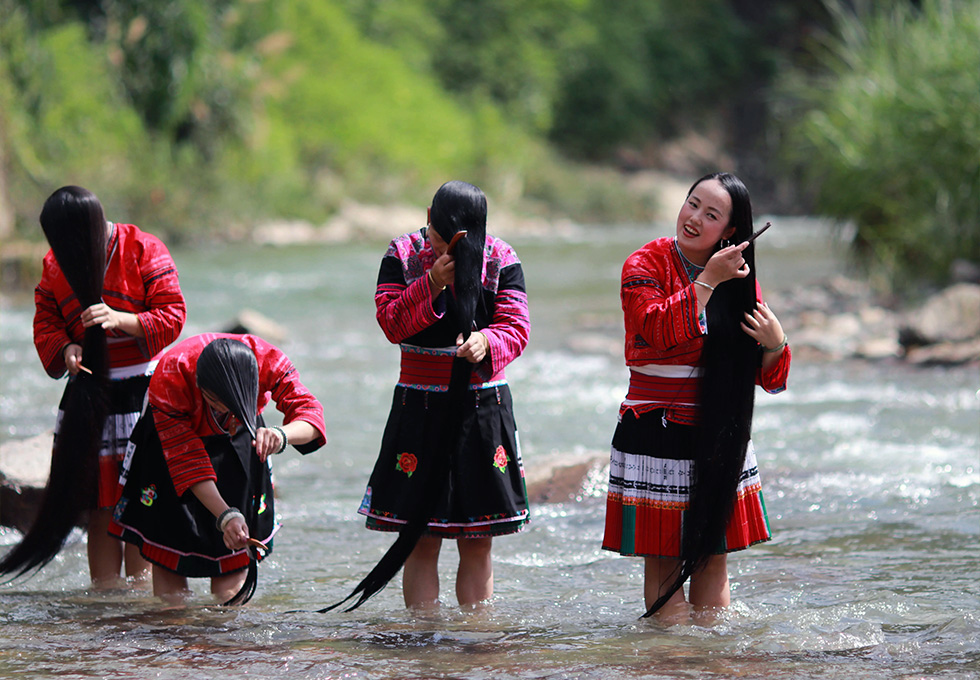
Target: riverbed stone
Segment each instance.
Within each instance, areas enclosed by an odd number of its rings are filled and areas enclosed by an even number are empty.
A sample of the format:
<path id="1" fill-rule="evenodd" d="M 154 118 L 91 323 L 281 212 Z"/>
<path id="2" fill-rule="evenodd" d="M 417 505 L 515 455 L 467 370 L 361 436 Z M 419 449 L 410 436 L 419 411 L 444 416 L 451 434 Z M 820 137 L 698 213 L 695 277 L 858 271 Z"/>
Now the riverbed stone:
<path id="1" fill-rule="evenodd" d="M 609 453 L 585 452 L 587 453 L 555 453 L 525 462 L 525 480 L 529 501 L 533 504 L 555 504 L 579 500 L 585 495 L 596 495 L 602 490 L 593 488 L 591 480 L 608 478 L 603 473 L 609 462 Z"/>
<path id="2" fill-rule="evenodd" d="M 961 283 L 949 287 L 931 297 L 921 306 L 904 315 L 899 333 L 902 344 L 908 347 L 953 342 L 961 342 L 980 337 L 980 284 Z"/>
<path id="3" fill-rule="evenodd" d="M 239 311 L 237 315 L 226 324 L 224 332 L 236 334 L 248 334 L 255 335 L 275 345 L 282 345 L 288 338 L 288 333 L 284 327 L 271 319 L 253 309 L 246 308 Z"/>
<path id="4" fill-rule="evenodd" d="M 49 474 L 53 433 L 49 431 L 30 438 L 6 441 L 0 447 L 0 525 L 15 528 L 25 533 L 32 525 L 46 485 Z"/>

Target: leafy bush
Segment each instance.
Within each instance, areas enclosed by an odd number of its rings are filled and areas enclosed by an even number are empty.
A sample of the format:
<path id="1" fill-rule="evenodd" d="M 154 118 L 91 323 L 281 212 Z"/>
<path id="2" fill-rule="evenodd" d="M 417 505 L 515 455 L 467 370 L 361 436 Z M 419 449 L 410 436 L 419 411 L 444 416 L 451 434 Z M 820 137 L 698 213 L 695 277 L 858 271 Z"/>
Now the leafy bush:
<path id="1" fill-rule="evenodd" d="M 899 289 L 924 281 L 943 282 L 948 278 L 950 264 L 956 257 L 980 262 L 980 46 L 980 2 L 976 0 L 923 0 L 920 11 L 902 3 L 864 16 L 838 10 L 839 37 L 828 41 L 823 52 L 824 73 L 788 84 L 804 104 L 805 113 L 792 127 L 788 154 L 813 185 L 819 212 L 854 223 L 856 252 L 879 286 Z"/>

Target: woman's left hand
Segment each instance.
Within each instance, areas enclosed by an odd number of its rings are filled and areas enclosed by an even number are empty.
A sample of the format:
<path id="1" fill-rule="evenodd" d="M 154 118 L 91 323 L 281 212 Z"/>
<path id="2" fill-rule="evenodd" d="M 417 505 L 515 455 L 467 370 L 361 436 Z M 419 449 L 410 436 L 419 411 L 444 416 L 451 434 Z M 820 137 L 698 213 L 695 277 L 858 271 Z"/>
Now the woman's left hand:
<path id="1" fill-rule="evenodd" d="M 116 310 L 103 303 L 98 303 L 84 309 L 80 317 L 83 327 L 100 326 L 105 330 L 116 330 L 135 337 L 145 337 L 145 332 L 136 314 Z"/>
<path id="2" fill-rule="evenodd" d="M 270 428 L 259 427 L 256 433 L 256 438 L 253 444 L 260 461 L 264 463 L 269 455 L 279 452 L 283 445 L 283 441 L 279 432 Z"/>
<path id="3" fill-rule="evenodd" d="M 777 347 L 783 342 L 784 332 L 778 319 L 765 302 L 757 302 L 755 310 L 745 314 L 745 320 L 741 325 L 742 329 L 765 349 Z"/>
<path id="4" fill-rule="evenodd" d="M 462 334 L 458 335 L 456 356 L 467 360 L 472 363 L 480 363 L 487 355 L 489 351 L 489 342 L 486 336 L 480 332 L 474 331 L 464 343 Z"/>

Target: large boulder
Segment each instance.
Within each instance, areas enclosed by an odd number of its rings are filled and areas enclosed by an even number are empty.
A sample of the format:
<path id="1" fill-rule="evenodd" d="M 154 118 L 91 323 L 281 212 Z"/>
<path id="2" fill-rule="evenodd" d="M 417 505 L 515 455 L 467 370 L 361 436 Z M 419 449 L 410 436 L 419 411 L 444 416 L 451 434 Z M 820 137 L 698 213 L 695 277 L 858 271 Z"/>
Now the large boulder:
<path id="1" fill-rule="evenodd" d="M 570 501 L 581 501 L 583 497 L 601 495 L 604 491 L 608 475 L 607 471 L 609 460 L 609 454 L 581 453 L 579 454 L 554 454 L 534 459 L 533 463 L 527 463 L 525 467 L 525 480 L 530 503 L 558 504 Z"/>

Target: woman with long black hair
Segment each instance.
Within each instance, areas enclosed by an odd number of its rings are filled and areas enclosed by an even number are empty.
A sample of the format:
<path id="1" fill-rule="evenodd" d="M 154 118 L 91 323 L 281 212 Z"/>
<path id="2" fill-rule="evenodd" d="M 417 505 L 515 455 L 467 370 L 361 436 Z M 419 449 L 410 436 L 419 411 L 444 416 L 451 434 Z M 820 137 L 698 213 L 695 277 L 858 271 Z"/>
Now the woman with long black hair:
<path id="1" fill-rule="evenodd" d="M 401 370 L 379 454 L 359 510 L 372 530 L 400 532 L 397 540 L 375 568 L 347 599 L 360 594 L 354 608 L 383 587 L 404 564 L 403 595 L 408 607 L 433 605 L 439 598 L 438 559 L 443 539 L 455 539 L 459 557 L 455 592 L 460 605 L 474 605 L 490 598 L 493 592 L 492 538 L 520 531 L 530 517 L 510 390 L 503 370 L 524 351 L 530 329 L 523 271 L 516 253 L 506 242 L 486 234 L 487 200 L 478 186 L 454 180 L 438 188 L 428 212 L 428 227 L 397 237 L 391 242 L 381 264 L 375 298 L 377 319 L 388 340 L 401 346 Z"/>
<path id="2" fill-rule="evenodd" d="M 755 278 L 752 212 L 748 191 L 738 178 L 728 173 L 710 173 L 693 184 L 678 215 L 675 236 L 653 240 L 630 256 L 623 267 L 621 296 L 625 319 L 625 354 L 630 373 L 629 391 L 621 407 L 612 447 L 604 548 L 625 555 L 645 556 L 644 589 L 647 614 L 665 622 L 687 621 L 692 611 L 697 622 L 707 622 L 730 601 L 726 554 L 771 538 L 754 451 L 750 440 L 755 384 L 774 394 L 785 389 L 791 357 L 786 337 L 776 316 L 762 300 Z M 690 579 L 688 599 L 682 585 Z"/>
<path id="3" fill-rule="evenodd" d="M 39 220 L 52 249 L 44 256 L 42 277 L 35 290 L 34 345 L 48 375 L 57 379 L 69 374 L 56 423 L 49 481 L 33 527 L 23 540 L 0 561 L 0 574 L 22 574 L 41 567 L 56 555 L 73 526 L 84 519 L 88 530 L 87 545 L 90 578 L 96 587 L 116 587 L 124 561 L 123 547 L 106 533 L 118 493 L 118 474 L 127 442 L 140 412 L 153 365 L 151 359 L 177 338 L 186 318 L 185 304 L 178 281 L 178 271 L 164 243 L 134 225 L 108 222 L 99 199 L 92 192 L 77 186 L 60 187 L 45 202 Z M 125 574 L 132 579 L 144 579 L 149 565 L 133 550 L 125 551 Z"/>
<path id="4" fill-rule="evenodd" d="M 272 551 L 272 539 L 277 530 L 270 455 L 284 452 L 288 444 L 305 454 L 321 448 L 326 442 L 322 405 L 304 386 L 294 365 L 281 350 L 256 336 L 212 333 L 187 338 L 163 355 L 150 382 L 146 409 L 135 428 L 123 468 L 124 487 L 109 532 L 134 546 L 153 564 L 153 593 L 167 601 L 182 601 L 188 593 L 187 577 L 211 577 L 211 593 L 222 603 L 245 603 L 254 591 L 257 561 Z M 261 414 L 271 400 L 283 414 L 283 427 L 266 427 Z"/>

